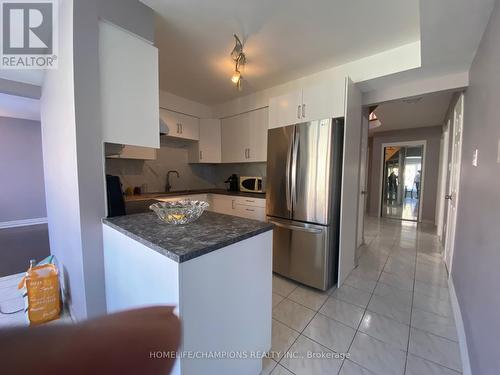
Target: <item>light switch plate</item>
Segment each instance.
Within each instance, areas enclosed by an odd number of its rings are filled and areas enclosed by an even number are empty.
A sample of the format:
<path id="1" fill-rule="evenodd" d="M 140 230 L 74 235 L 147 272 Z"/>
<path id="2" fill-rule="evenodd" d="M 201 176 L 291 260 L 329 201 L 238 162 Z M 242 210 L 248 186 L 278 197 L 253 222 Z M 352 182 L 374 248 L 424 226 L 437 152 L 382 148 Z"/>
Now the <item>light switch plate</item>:
<path id="1" fill-rule="evenodd" d="M 478 166 L 478 149 L 476 149 L 473 151 L 473 155 L 472 164 L 475 168 L 476 167 Z"/>

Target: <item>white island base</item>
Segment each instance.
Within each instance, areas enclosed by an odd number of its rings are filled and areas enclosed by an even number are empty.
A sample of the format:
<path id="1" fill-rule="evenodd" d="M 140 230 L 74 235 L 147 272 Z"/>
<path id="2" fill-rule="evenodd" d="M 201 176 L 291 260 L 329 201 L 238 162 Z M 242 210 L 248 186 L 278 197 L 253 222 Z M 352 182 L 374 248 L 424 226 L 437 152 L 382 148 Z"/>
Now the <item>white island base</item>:
<path id="1" fill-rule="evenodd" d="M 105 274 L 107 311 L 111 313 L 128 309 L 156 305 L 175 305 L 182 322 L 182 343 L 172 375 L 258 375 L 262 368 L 262 354 L 271 349 L 272 299 L 272 231 L 268 231 L 186 261 L 179 263 L 103 223 Z M 209 357 L 224 355 L 228 357 L 215 359 Z"/>

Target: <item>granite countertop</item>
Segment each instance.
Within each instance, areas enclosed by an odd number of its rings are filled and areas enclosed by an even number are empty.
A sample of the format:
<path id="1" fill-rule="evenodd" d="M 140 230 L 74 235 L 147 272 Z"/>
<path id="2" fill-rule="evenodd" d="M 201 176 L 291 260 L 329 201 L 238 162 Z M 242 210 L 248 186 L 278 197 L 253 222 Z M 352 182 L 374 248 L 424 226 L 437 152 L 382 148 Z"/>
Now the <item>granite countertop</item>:
<path id="1" fill-rule="evenodd" d="M 151 199 L 167 197 L 172 196 L 177 196 L 199 194 L 217 194 L 235 196 L 239 196 L 255 198 L 265 199 L 265 193 L 239 192 L 241 191 L 228 191 L 224 189 L 197 189 L 193 190 L 188 190 L 165 192 L 150 193 L 146 193 L 138 195 L 134 195 L 124 196 L 125 202 L 147 200 Z"/>
<path id="2" fill-rule="evenodd" d="M 153 213 L 144 213 L 103 219 L 103 223 L 133 239 L 179 263 L 184 262 L 273 229 L 273 224 L 228 215 L 205 211 L 199 219 L 186 225 L 170 225 L 163 222 Z"/>

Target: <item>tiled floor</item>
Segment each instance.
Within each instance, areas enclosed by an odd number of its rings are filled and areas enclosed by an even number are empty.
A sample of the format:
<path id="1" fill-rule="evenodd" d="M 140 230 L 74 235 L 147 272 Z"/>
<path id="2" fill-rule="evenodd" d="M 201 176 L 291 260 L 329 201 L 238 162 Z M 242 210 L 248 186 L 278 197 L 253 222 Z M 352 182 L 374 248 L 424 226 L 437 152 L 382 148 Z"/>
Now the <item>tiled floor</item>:
<path id="1" fill-rule="evenodd" d="M 456 331 L 447 286 L 447 274 L 441 257 L 439 244 L 431 228 L 417 227 L 415 223 L 384 220 L 368 218 L 366 223 L 365 238 L 367 245 L 362 249 L 358 267 L 351 273 L 342 288 L 322 293 L 305 287 L 275 275 L 273 279 L 273 305 L 272 350 L 277 355 L 272 359 L 265 359 L 263 374 L 330 375 L 456 375 L 462 372 Z M 349 359 L 338 358 L 340 353 L 349 353 Z M 324 358 L 310 358 L 313 354 Z"/>

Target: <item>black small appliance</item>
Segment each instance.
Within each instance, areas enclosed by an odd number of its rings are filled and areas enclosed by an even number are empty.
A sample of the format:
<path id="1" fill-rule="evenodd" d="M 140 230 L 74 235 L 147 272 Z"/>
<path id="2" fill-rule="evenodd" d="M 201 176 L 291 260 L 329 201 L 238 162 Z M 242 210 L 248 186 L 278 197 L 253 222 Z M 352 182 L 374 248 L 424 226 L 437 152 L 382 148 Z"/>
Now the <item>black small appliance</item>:
<path id="1" fill-rule="evenodd" d="M 238 176 L 235 174 L 233 174 L 224 182 L 229 185 L 228 186 L 227 190 L 230 191 L 239 191 L 239 183 Z"/>

